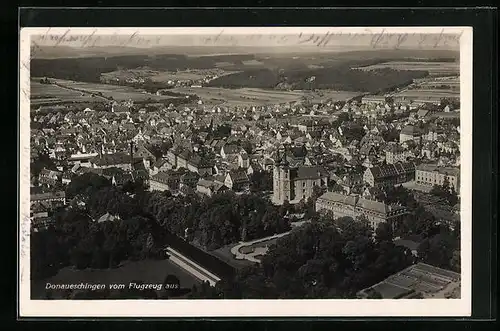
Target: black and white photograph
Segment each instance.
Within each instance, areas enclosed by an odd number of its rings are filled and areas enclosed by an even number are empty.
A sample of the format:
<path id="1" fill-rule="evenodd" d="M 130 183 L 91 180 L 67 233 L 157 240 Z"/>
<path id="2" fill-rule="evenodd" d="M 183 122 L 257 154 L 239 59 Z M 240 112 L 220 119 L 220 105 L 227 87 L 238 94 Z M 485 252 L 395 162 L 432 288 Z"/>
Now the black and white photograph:
<path id="1" fill-rule="evenodd" d="M 32 315 L 99 316 L 299 316 L 470 315 L 471 286 L 472 118 L 472 29 L 465 27 L 385 27 L 117 28 L 46 28 L 22 28 L 20 36 L 20 154 L 20 310 Z"/>

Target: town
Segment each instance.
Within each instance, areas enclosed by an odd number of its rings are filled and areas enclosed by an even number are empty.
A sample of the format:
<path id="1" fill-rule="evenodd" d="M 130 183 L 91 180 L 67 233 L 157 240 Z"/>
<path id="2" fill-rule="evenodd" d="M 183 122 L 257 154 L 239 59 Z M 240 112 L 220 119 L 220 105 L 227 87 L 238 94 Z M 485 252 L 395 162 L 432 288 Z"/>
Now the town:
<path id="1" fill-rule="evenodd" d="M 190 287 L 183 297 L 196 298 L 401 298 L 460 297 L 460 104 L 457 98 L 417 98 L 407 93 L 422 83 L 420 77 L 406 88 L 383 94 L 368 94 L 321 102 L 307 99 L 277 103 L 213 104 L 201 96 L 187 104 L 101 100 L 102 106 L 79 109 L 63 105 L 39 105 L 31 113 L 31 166 L 32 278 L 46 279 L 66 267 L 102 269 L 120 267 L 125 260 L 167 259 L 183 269 L 186 275 L 176 275 L 183 287 Z M 195 279 L 192 285 L 182 285 L 189 276 Z M 126 78 L 128 83 L 145 82 L 140 79 Z M 100 82 L 106 84 L 115 78 L 108 76 Z M 142 283 L 134 278 L 123 282 Z M 184 83 L 168 82 L 177 87 Z M 219 73 L 214 69 L 208 75 Z"/>

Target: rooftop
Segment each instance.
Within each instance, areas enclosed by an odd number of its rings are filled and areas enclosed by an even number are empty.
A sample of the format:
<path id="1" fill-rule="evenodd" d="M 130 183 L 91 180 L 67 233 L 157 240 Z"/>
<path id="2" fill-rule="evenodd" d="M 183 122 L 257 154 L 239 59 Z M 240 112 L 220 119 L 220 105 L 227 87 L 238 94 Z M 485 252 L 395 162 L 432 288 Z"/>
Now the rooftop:
<path id="1" fill-rule="evenodd" d="M 419 294 L 425 298 L 429 298 L 433 297 L 437 298 L 460 297 L 459 289 L 460 285 L 460 274 L 452 271 L 440 268 L 424 263 L 417 263 L 387 278 L 381 282 L 363 290 L 357 293 L 359 297 L 366 297 L 371 292 L 375 291 L 381 294 L 383 299 L 390 299 L 407 298 Z"/>
<path id="2" fill-rule="evenodd" d="M 99 156 L 95 157 L 91 160 L 91 162 L 97 165 L 102 166 L 114 165 L 123 164 L 130 164 L 131 160 L 129 154 L 125 153 L 115 153 L 113 154 L 105 154 L 100 157 Z"/>
<path id="3" fill-rule="evenodd" d="M 375 178 L 381 178 L 395 176 L 405 173 L 415 171 L 415 164 L 411 163 L 401 163 L 389 164 L 377 166 L 370 168 L 370 170 Z"/>
<path id="4" fill-rule="evenodd" d="M 32 201 L 36 201 L 52 199 L 61 199 L 65 198 L 65 192 L 63 191 L 57 191 L 55 192 L 48 192 L 44 193 L 32 194 L 30 196 L 30 200 Z"/>
<path id="5" fill-rule="evenodd" d="M 312 179 L 317 179 L 329 177 L 329 175 L 323 167 L 317 166 L 301 166 L 292 170 L 296 173 L 291 175 L 291 178 L 293 178 L 297 180 Z"/>
<path id="6" fill-rule="evenodd" d="M 382 202 L 377 201 L 363 198 L 356 195 L 346 195 L 341 193 L 333 192 L 327 192 L 318 198 L 318 200 L 323 201 L 335 202 L 350 206 L 355 207 L 361 208 L 368 211 L 372 211 L 377 213 L 386 214 L 392 211 L 405 209 L 404 207 L 397 205 L 388 205 Z"/>
<path id="7" fill-rule="evenodd" d="M 441 174 L 456 176 L 460 175 L 460 169 L 455 167 L 443 167 L 439 166 L 436 164 L 426 164 L 424 163 L 417 166 L 416 169 L 417 170 L 428 172 L 437 172 Z"/>
<path id="8" fill-rule="evenodd" d="M 421 130 L 420 129 L 416 127 L 411 125 L 407 125 L 401 130 L 400 134 L 408 135 L 417 136 L 421 134 Z"/>

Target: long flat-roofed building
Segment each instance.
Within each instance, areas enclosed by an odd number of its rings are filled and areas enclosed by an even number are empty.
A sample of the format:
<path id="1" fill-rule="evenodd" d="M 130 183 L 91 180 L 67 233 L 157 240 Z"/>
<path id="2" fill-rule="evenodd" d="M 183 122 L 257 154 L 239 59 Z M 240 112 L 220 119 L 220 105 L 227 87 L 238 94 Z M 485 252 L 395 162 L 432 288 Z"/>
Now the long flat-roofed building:
<path id="1" fill-rule="evenodd" d="M 316 211 L 321 212 L 331 212 L 335 218 L 345 217 L 346 216 L 354 218 L 364 215 L 368 220 L 373 228 L 376 229 L 380 223 L 399 219 L 399 218 L 408 213 L 407 208 L 399 205 L 388 205 L 382 202 L 366 199 L 356 195 L 346 195 L 335 192 L 326 192 L 316 200 Z"/>
<path id="2" fill-rule="evenodd" d="M 58 191 L 54 192 L 50 192 L 33 194 L 30 195 L 30 201 L 33 205 L 33 203 L 44 202 L 61 202 L 64 204 L 66 203 L 66 199 L 65 192 L 63 191 Z"/>
<path id="3" fill-rule="evenodd" d="M 417 263 L 395 274 L 376 284 L 357 293 L 358 298 L 367 298 L 376 293 L 380 299 L 398 299 L 421 298 L 460 298 L 460 274 L 452 271 L 440 268 L 424 263 Z"/>

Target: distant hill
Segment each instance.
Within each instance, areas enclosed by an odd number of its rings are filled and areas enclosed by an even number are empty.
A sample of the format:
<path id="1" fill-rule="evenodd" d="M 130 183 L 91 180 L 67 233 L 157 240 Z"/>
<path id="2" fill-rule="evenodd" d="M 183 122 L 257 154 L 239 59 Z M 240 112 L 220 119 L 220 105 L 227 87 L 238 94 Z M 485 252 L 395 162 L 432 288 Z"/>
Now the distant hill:
<path id="1" fill-rule="evenodd" d="M 199 56 L 249 54 L 269 55 L 278 56 L 282 55 L 286 56 L 295 55 L 332 53 L 342 57 L 347 57 L 355 55 L 374 56 L 421 57 L 425 58 L 430 57 L 450 57 L 459 58 L 459 52 L 451 50 L 401 49 L 372 49 L 365 47 L 339 47 L 341 46 L 323 48 L 314 46 L 300 47 L 292 47 L 288 46 L 276 47 L 206 46 L 167 46 L 146 48 L 122 46 L 92 47 L 84 47 L 78 48 L 66 46 L 33 46 L 31 57 L 39 59 L 73 58 L 84 57 L 107 56 L 136 55 L 184 54 L 188 56 Z"/>
<path id="2" fill-rule="evenodd" d="M 50 54 L 55 57 L 56 51 L 64 56 L 53 58 L 33 58 L 30 65 L 31 75 L 35 77 L 47 77 L 88 82 L 99 82 L 103 73 L 119 70 L 147 67 L 152 70 L 169 71 L 192 69 L 211 69 L 219 67 L 234 72 L 214 79 L 208 85 L 214 87 L 237 88 L 243 87 L 272 88 L 285 84 L 295 89 L 334 89 L 350 91 L 375 93 L 388 91 L 392 88 L 409 84 L 412 79 L 426 77 L 427 71 L 385 69 L 372 71 L 354 70 L 352 68 L 372 65 L 388 61 L 427 61 L 453 62 L 458 59 L 459 53 L 455 51 L 441 50 L 377 50 L 371 49 L 328 52 L 309 51 L 285 52 L 285 46 L 280 52 L 264 53 L 270 48 L 239 47 L 185 46 L 181 47 L 134 48 L 130 47 L 90 47 L 77 50 L 69 47 L 53 47 L 44 53 L 46 57 Z M 309 82 L 314 75 L 314 84 Z M 243 53 L 242 48 L 248 50 Z"/>

